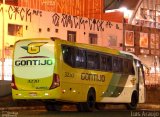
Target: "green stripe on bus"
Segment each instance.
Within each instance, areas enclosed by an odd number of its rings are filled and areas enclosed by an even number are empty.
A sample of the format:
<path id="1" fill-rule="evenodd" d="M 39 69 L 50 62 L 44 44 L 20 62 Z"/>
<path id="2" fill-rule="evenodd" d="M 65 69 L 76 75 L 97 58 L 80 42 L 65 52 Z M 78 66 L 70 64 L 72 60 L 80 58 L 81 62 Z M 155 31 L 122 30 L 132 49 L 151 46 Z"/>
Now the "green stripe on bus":
<path id="1" fill-rule="evenodd" d="M 108 88 L 102 96 L 103 97 L 118 97 L 122 92 L 127 81 L 129 75 L 114 74 L 113 75 L 111 82 L 109 84 Z"/>
<path id="2" fill-rule="evenodd" d="M 126 84 L 127 80 L 129 76 L 130 75 L 121 75 L 120 79 L 118 83 L 115 91 L 114 92 L 111 96 L 112 97 L 118 97 L 122 92 Z"/>

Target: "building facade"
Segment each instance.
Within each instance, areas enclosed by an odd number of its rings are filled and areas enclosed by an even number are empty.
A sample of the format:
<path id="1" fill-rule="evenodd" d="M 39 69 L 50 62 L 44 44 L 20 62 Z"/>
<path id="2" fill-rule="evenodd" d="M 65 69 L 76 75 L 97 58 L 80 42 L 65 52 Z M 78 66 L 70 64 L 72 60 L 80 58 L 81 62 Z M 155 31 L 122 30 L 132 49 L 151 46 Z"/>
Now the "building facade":
<path id="1" fill-rule="evenodd" d="M 0 26 L 3 28 L 0 28 L 0 41 L 2 42 L 0 45 L 0 59 L 1 57 L 0 68 L 0 79 L 11 79 L 12 52 L 14 43 L 18 40 L 26 38 L 36 38 L 43 37 L 48 38 L 53 37 L 57 37 L 61 38 L 65 40 L 77 42 L 82 43 L 93 44 L 101 46 L 113 48 L 130 52 L 135 54 L 140 57 L 143 62 L 150 68 L 150 73 L 154 75 L 152 75 L 153 82 L 156 83 L 159 81 L 160 65 L 160 46 L 159 23 L 159 16 L 160 0 L 144 0 L 137 9 L 131 10 L 132 14 L 135 15 L 132 21 L 133 22 L 129 22 L 132 17 L 128 12 L 122 12 L 116 11 L 109 13 L 105 13 L 104 9 L 106 0 L 1 0 L 0 3 L 6 3 L 4 4 L 0 4 Z"/>
<path id="2" fill-rule="evenodd" d="M 106 20 L 85 17 L 79 16 L 75 16 L 67 14 L 47 11 L 25 7 L 14 6 L 12 5 L 7 5 L 1 4 L 0 7 L 0 26 L 3 28 L 0 28 L 0 41 L 2 42 L 0 46 L 0 50 L 1 66 L 5 66 L 0 70 L 2 71 L 0 76 L 4 76 L 0 78 L 1 79 L 10 79 L 11 81 L 11 69 L 13 46 L 15 42 L 21 39 L 30 38 L 43 38 L 58 37 L 65 40 L 72 41 L 80 43 L 93 44 L 106 47 L 109 47 L 121 50 L 123 49 L 122 45 L 123 39 L 123 24 L 118 22 L 113 22 Z"/>

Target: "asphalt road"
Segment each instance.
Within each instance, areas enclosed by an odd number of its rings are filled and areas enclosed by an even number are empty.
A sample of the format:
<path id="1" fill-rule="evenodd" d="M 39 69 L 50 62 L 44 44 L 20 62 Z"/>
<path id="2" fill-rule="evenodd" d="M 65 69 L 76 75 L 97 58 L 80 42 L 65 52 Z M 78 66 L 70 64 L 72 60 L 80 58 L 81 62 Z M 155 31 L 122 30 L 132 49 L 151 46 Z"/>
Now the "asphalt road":
<path id="1" fill-rule="evenodd" d="M 153 111 L 145 110 L 138 110 L 134 111 L 122 110 L 111 110 L 101 111 L 89 112 L 85 112 L 69 111 L 64 111 L 58 112 L 42 110 L 34 110 L 30 111 L 24 110 L 22 110 L 17 111 L 1 111 L 0 116 L 5 117 L 160 117 L 160 111 L 156 111 L 152 110 Z"/>
<path id="2" fill-rule="evenodd" d="M 78 112 L 75 105 L 64 105 L 61 111 L 57 112 L 58 111 L 47 111 L 43 105 L 38 105 L 31 106 L 27 105 L 23 106 L 17 106 L 13 105 L 15 106 L 0 107 L 0 117 L 160 117 L 160 112 L 159 105 L 155 108 L 154 106 L 156 105 L 148 105 L 147 108 L 143 105 L 139 105 L 137 109 L 138 110 L 130 111 L 132 110 L 127 110 L 124 105 L 107 105 L 105 109 L 103 110 L 96 110 L 93 112 Z M 34 104 L 36 104 L 35 102 Z"/>
<path id="3" fill-rule="evenodd" d="M 11 97 L 12 96 L 6 96 L 8 97 L 1 98 L 0 101 L 0 117 L 160 117 L 160 105 L 159 103 L 155 104 L 139 104 L 136 111 L 130 111 L 126 109 L 125 105 L 119 104 L 121 105 L 117 105 L 107 104 L 106 105 L 104 110 L 97 111 L 96 109 L 94 112 L 78 112 L 75 105 L 64 105 L 61 111 L 59 112 L 51 111 L 47 111 L 45 108 L 44 104 L 40 101 L 23 101 L 19 103 L 20 104 L 14 102 Z"/>

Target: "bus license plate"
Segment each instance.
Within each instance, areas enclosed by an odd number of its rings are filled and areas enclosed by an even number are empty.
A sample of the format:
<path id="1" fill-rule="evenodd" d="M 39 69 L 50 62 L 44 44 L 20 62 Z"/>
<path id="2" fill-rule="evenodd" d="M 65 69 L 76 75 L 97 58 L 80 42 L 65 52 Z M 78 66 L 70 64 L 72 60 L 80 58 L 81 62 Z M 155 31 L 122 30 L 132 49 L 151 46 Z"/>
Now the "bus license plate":
<path id="1" fill-rule="evenodd" d="M 37 93 L 35 92 L 30 92 L 29 95 L 32 96 L 37 96 Z"/>

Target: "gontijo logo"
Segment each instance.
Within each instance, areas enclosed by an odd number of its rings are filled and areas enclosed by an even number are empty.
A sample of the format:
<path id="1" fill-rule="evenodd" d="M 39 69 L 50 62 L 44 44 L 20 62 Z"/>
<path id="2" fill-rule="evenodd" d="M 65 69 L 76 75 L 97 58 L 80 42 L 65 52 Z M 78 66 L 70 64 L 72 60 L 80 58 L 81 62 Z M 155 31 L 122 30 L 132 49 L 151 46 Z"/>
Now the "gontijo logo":
<path id="1" fill-rule="evenodd" d="M 33 42 L 29 44 L 27 45 L 29 46 L 23 46 L 20 48 L 26 49 L 24 50 L 28 50 L 26 51 L 30 54 L 36 54 L 40 52 L 40 47 L 47 43 L 48 42 Z"/>
<path id="2" fill-rule="evenodd" d="M 54 60 L 51 58 L 47 56 L 37 56 L 33 55 L 35 56 L 26 56 L 20 57 L 16 60 L 15 61 L 15 66 L 31 66 L 35 65 L 33 66 L 38 65 L 52 65 L 54 64 Z M 21 46 L 21 48 L 25 49 L 30 54 L 36 54 L 40 52 L 40 50 L 41 46 L 42 46 L 47 43 L 49 42 L 33 42 L 29 44 L 27 45 L 29 46 Z"/>

